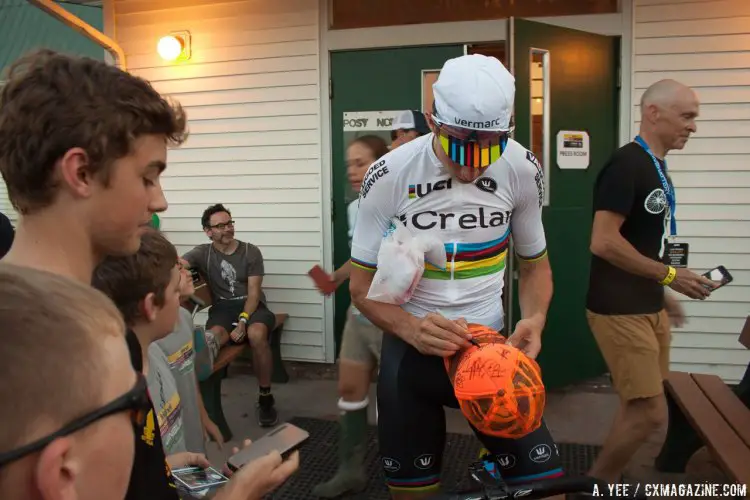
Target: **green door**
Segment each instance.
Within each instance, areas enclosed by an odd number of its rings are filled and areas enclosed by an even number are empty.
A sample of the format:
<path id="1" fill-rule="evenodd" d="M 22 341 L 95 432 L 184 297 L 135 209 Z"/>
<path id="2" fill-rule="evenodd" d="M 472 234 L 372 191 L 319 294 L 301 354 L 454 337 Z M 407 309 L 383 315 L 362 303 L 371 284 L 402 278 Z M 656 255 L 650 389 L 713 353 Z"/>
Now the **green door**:
<path id="1" fill-rule="evenodd" d="M 588 283 L 592 188 L 598 171 L 617 146 L 617 80 L 619 44 L 616 38 L 519 19 L 510 19 L 512 67 L 516 82 L 515 117 L 515 139 L 533 151 L 545 169 L 547 190 L 543 217 L 555 287 L 539 359 L 547 388 L 560 387 L 605 373 L 606 367 L 588 327 L 585 315 L 585 300 Z M 513 325 L 519 318 L 517 272 L 513 272 Z M 585 134 L 589 143 L 588 168 L 582 168 L 585 163 Z M 558 139 L 566 145 L 562 151 L 566 156 L 558 160 Z"/>
<path id="2" fill-rule="evenodd" d="M 446 45 L 442 46 L 414 47 L 336 52 L 331 53 L 331 88 L 332 174 L 332 197 L 334 248 L 334 263 L 337 268 L 350 258 L 350 249 L 348 244 L 346 206 L 356 195 L 349 189 L 346 172 L 344 133 L 344 113 L 350 112 L 387 111 L 414 109 L 422 109 L 422 88 L 423 70 L 439 70 L 447 59 L 464 55 L 464 45 Z M 335 293 L 335 335 L 337 356 L 349 301 L 348 282 Z"/>

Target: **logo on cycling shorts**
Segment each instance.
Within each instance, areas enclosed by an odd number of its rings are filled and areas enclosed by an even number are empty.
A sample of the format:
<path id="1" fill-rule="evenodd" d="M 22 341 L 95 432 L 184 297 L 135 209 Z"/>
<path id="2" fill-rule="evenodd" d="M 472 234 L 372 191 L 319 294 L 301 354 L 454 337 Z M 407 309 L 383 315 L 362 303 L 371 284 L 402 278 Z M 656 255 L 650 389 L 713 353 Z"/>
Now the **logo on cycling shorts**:
<path id="1" fill-rule="evenodd" d="M 401 468 L 400 464 L 397 460 L 387 457 L 383 457 L 382 459 L 384 471 L 385 470 L 388 472 L 397 472 Z"/>
<path id="2" fill-rule="evenodd" d="M 548 461 L 552 456 L 552 451 L 549 445 L 545 444 L 540 444 L 531 449 L 529 453 L 529 457 L 533 462 L 538 463 L 543 463 Z"/>
<path id="3" fill-rule="evenodd" d="M 517 460 L 515 456 L 511 454 L 497 454 L 497 460 L 499 464 L 502 469 L 507 470 L 511 469 L 516 466 Z"/>
<path id="4" fill-rule="evenodd" d="M 434 464 L 434 455 L 430 454 L 424 454 L 417 457 L 414 461 L 414 466 L 419 469 L 424 470 L 430 469 Z"/>

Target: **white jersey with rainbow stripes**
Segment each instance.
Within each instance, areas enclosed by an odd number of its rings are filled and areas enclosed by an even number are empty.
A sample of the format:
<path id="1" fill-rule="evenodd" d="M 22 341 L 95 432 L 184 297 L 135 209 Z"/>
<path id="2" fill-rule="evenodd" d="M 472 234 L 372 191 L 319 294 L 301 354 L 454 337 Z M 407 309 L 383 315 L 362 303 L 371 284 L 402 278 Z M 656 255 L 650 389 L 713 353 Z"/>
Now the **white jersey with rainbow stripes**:
<path id="1" fill-rule="evenodd" d="M 543 170 L 534 155 L 514 140 L 510 140 L 500 159 L 490 165 L 480 178 L 473 183 L 462 183 L 452 177 L 436 156 L 432 146 L 434 134 L 428 134 L 401 146 L 385 155 L 370 167 L 362 184 L 351 253 L 352 263 L 360 268 L 375 271 L 377 267 L 377 256 L 384 235 L 396 221 L 400 221 L 415 234 L 426 231 L 444 241 L 448 263 L 443 271 L 428 264 L 411 300 L 402 307 L 419 318 L 437 310 L 451 319 L 463 318 L 497 329 L 502 329 L 504 317 L 501 299 L 509 238 L 512 232 L 515 251 L 519 258 L 530 260 L 541 259 L 546 253 L 546 242 L 542 219 L 542 202 L 544 195 Z"/>

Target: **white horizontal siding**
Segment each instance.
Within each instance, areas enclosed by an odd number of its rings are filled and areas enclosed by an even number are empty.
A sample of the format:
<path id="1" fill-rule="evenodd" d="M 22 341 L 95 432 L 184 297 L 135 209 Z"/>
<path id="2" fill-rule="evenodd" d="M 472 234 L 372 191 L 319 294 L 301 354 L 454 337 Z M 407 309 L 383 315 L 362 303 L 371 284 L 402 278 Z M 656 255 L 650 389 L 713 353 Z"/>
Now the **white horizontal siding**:
<path id="1" fill-rule="evenodd" d="M 640 117 L 639 100 L 648 85 L 664 78 L 673 78 L 696 89 L 701 101 L 698 129 L 683 151 L 674 151 L 669 154 L 668 163 L 677 192 L 677 216 L 679 237 L 690 244 L 689 263 L 693 270 L 701 272 L 723 264 L 734 275 L 734 281 L 704 302 L 683 300 L 689 323 L 674 332 L 672 347 L 672 368 L 676 370 L 716 374 L 728 382 L 736 382 L 742 377 L 750 359 L 750 354 L 738 341 L 739 332 L 750 310 L 750 157 L 750 0 L 636 0 L 634 46 L 634 133 L 638 131 Z"/>
<path id="2" fill-rule="evenodd" d="M 116 38 L 126 53 L 128 70 L 149 80 L 157 90 L 178 100 L 188 111 L 190 138 L 181 148 L 170 151 L 162 182 L 170 208 L 162 216 L 162 228 L 181 254 L 207 240 L 199 224 L 202 211 L 210 204 L 225 203 L 236 222 L 237 238 L 257 245 L 264 255 L 266 276 L 263 287 L 272 310 L 289 314 L 282 340 L 282 353 L 285 359 L 324 361 L 324 302 L 307 275 L 307 271 L 322 260 L 320 108 L 319 96 L 318 13 L 316 0 L 285 0 L 279 3 L 262 0 L 116 0 L 115 5 Z M 192 55 L 188 62 L 175 64 L 162 61 L 155 50 L 158 39 L 171 31 L 191 31 Z M 206 314 L 198 314 L 196 323 L 205 323 Z"/>
<path id="3" fill-rule="evenodd" d="M 13 221 L 17 218 L 15 210 L 12 207 L 8 199 L 6 184 L 3 180 L 0 180 L 0 213 L 3 213 Z"/>

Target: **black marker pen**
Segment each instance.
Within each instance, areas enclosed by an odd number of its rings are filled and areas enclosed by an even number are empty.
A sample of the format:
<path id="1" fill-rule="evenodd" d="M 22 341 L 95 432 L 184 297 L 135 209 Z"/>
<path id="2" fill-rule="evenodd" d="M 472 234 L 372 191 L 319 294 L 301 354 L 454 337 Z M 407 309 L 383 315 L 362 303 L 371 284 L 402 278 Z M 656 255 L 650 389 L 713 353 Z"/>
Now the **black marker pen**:
<path id="1" fill-rule="evenodd" d="M 474 346 L 478 347 L 478 348 L 482 346 L 474 339 L 472 338 L 467 340 Z M 442 315 L 440 316 L 446 317 L 441 310 L 440 311 L 439 309 L 435 311 L 436 313 Z"/>

